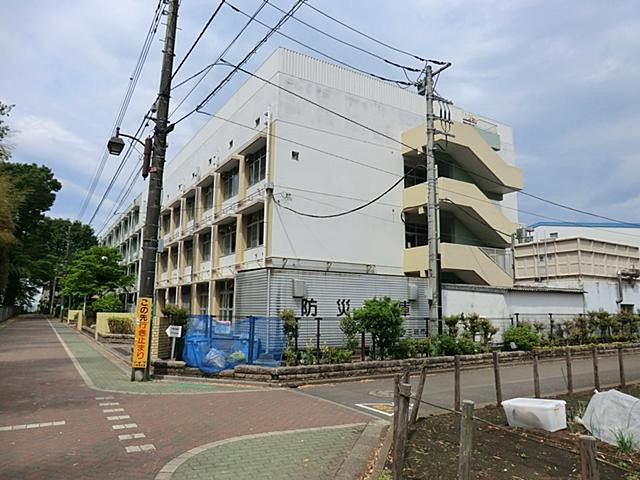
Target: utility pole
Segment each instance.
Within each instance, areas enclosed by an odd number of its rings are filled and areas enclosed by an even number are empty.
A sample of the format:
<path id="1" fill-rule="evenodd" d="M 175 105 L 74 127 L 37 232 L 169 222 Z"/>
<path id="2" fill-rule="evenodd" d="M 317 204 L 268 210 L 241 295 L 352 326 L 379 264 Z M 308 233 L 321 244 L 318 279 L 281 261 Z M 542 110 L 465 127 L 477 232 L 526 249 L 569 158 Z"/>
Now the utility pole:
<path id="1" fill-rule="evenodd" d="M 158 228 L 163 180 L 163 173 L 167 144 L 167 135 L 171 129 L 168 125 L 168 117 L 175 42 L 177 23 L 179 0 L 168 0 L 167 23 L 165 36 L 162 66 L 153 141 L 153 153 L 150 171 L 145 225 L 143 231 L 143 250 L 140 271 L 140 287 L 138 301 L 137 316 L 142 309 L 149 321 L 147 330 L 142 337 L 146 344 L 144 368 L 138 368 L 132 367 L 132 380 L 149 381 L 150 342 L 152 333 L 153 305 L 155 286 L 156 262 L 158 243 Z"/>
<path id="2" fill-rule="evenodd" d="M 439 133 L 451 136 L 448 132 L 448 127 L 451 122 L 447 110 L 437 118 L 441 121 L 444 131 L 437 131 L 435 127 L 434 99 L 446 105 L 453 103 L 435 94 L 434 77 L 452 64 L 435 60 L 428 60 L 425 69 L 425 79 L 418 84 L 418 94 L 424 94 L 426 102 L 426 145 L 424 151 L 426 158 L 427 180 L 427 221 L 428 243 L 428 271 L 427 276 L 429 283 L 429 320 L 437 326 L 442 317 L 441 282 L 439 210 L 439 202 L 437 188 L 437 180 L 438 174 L 435 159 L 435 134 Z M 441 66 L 435 73 L 429 63 L 433 63 Z"/>
<path id="3" fill-rule="evenodd" d="M 425 83 L 426 115 L 426 131 L 427 141 L 426 145 L 427 179 L 427 219 L 428 241 L 428 277 L 431 296 L 429 307 L 429 317 L 432 322 L 440 320 L 440 299 L 438 257 L 439 253 L 439 234 L 437 182 L 437 174 L 434 151 L 435 147 L 434 137 L 435 139 L 434 110 L 433 106 L 434 100 L 433 73 L 431 65 L 427 65 Z"/>

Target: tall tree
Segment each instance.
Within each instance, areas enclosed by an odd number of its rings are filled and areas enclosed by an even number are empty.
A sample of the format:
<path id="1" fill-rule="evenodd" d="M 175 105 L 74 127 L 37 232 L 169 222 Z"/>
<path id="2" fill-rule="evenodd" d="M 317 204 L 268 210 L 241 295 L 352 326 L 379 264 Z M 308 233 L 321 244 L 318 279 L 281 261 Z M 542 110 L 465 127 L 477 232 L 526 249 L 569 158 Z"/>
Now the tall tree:
<path id="1" fill-rule="evenodd" d="M 10 127 L 6 124 L 6 120 L 2 117 L 8 117 L 14 105 L 8 105 L 0 102 L 0 162 L 8 160 L 10 156 L 11 150 L 11 145 L 6 141 L 10 134 Z"/>
<path id="2" fill-rule="evenodd" d="M 14 206 L 12 214 L 14 226 L 14 236 L 16 241 L 10 251 L 9 258 L 8 281 L 3 293 L 2 304 L 7 305 L 30 305 L 40 283 L 44 278 L 37 259 L 44 253 L 42 242 L 42 226 L 45 221 L 44 213 L 50 209 L 61 186 L 60 182 L 55 178 L 52 171 L 48 167 L 35 164 L 25 164 L 6 162 L 0 162 L 0 176 L 10 179 L 12 186 L 9 200 Z"/>
<path id="3" fill-rule="evenodd" d="M 0 293 L 7 286 L 9 265 L 9 255 L 10 249 L 15 242 L 14 229 L 15 227 L 13 217 L 15 208 L 18 203 L 18 199 L 16 193 L 13 189 L 10 178 L 3 174 L 0 174 Z M 12 106 L 0 102 L 0 162 L 6 161 L 10 155 L 10 146 L 5 139 L 9 136 L 10 130 L 3 117 L 9 116 Z"/>
<path id="4" fill-rule="evenodd" d="M 79 252 L 69 266 L 68 274 L 63 283 L 63 294 L 78 298 L 90 297 L 131 287 L 135 280 L 134 276 L 125 274 L 120 262 L 122 258 L 120 251 L 116 248 L 101 246 L 95 246 Z"/>

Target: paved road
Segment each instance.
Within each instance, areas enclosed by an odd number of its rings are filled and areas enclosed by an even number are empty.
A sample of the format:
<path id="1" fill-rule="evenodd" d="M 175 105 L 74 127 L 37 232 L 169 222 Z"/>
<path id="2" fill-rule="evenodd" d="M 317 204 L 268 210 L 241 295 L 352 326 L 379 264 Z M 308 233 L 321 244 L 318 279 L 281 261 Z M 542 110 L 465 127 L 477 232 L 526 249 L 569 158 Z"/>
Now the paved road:
<path id="1" fill-rule="evenodd" d="M 368 411 L 372 410 L 357 405 L 378 404 L 392 402 L 393 379 L 381 379 L 303 387 L 301 390 L 310 395 Z M 472 370 L 461 371 L 462 399 L 472 400 L 478 404 L 495 403 L 495 391 L 492 367 Z M 532 397 L 534 393 L 532 363 L 501 367 L 503 399 L 518 397 Z M 452 408 L 454 401 L 453 372 L 442 372 L 428 375 L 423 399 L 432 403 Z M 548 396 L 559 393 L 566 393 L 566 376 L 564 359 L 540 362 L 541 393 Z M 591 357 L 578 359 L 574 358 L 572 364 L 574 390 L 593 388 L 594 381 Z M 617 356 L 599 356 L 599 372 L 601 387 L 614 386 L 619 382 L 619 374 Z M 625 372 L 628 383 L 640 381 L 640 354 L 625 354 Z M 441 410 L 422 404 L 420 414 L 440 413 Z M 417 376 L 412 376 L 411 382 L 414 392 L 417 385 Z M 373 412 L 383 418 L 389 418 L 384 413 Z"/>
<path id="2" fill-rule="evenodd" d="M 350 462 L 352 450 L 362 451 L 363 437 L 372 445 L 372 429 L 380 433 L 380 425 L 369 415 L 291 390 L 241 387 L 234 385 L 158 381 L 143 384 L 129 382 L 129 373 L 92 341 L 54 320 L 50 322 L 42 316 L 25 316 L 0 327 L 0 478 L 15 479 L 178 479 L 231 478 L 235 479 L 278 478 L 328 479 Z"/>

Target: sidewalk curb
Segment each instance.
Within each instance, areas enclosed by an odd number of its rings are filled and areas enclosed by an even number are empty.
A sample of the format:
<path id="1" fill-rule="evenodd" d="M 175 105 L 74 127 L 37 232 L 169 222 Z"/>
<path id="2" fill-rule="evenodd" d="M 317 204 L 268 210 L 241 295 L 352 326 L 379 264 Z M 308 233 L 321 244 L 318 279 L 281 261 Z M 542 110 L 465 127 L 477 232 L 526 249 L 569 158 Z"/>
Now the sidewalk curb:
<path id="1" fill-rule="evenodd" d="M 385 437 L 385 430 L 390 424 L 381 420 L 375 420 L 368 423 L 353 447 L 351 451 L 336 473 L 334 480 L 351 480 L 364 478 L 369 467 L 370 462 L 375 460 L 380 443 L 380 439 Z"/>

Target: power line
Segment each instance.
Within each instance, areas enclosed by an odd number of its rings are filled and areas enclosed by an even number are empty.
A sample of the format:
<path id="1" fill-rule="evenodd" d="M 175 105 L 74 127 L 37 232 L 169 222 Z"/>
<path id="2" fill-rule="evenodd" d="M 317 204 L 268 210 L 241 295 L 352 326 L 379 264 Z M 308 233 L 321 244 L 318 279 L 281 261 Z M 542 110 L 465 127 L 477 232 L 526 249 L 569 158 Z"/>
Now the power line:
<path id="1" fill-rule="evenodd" d="M 150 26 L 144 41 L 142 49 L 139 55 L 122 102 L 120 108 L 110 132 L 111 135 L 119 125 L 120 126 L 125 115 L 141 74 L 158 27 L 163 12 L 162 8 L 163 0 L 159 0 Z M 79 220 L 83 216 L 94 194 L 109 155 L 108 151 L 105 149 L 96 169 L 89 188 L 78 215 Z"/>
<path id="2" fill-rule="evenodd" d="M 390 45 L 375 38 L 339 20 L 314 6 L 307 1 L 304 5 L 309 8 L 313 10 L 327 18 L 356 33 L 378 44 L 397 52 L 414 58 L 422 62 L 426 62 L 427 60 L 415 54 L 411 53 Z"/>
<path id="3" fill-rule="evenodd" d="M 280 31 L 276 30 L 275 32 L 283 37 L 308 49 L 332 61 L 358 72 L 386 82 L 390 82 L 399 85 L 411 86 L 414 84 L 404 81 L 396 80 L 375 74 L 359 68 L 336 58 L 297 39 Z M 227 2 L 228 6 L 237 12 L 245 16 L 250 17 L 247 13 Z M 269 25 L 257 19 L 252 20 L 266 28 L 271 28 Z"/>
<path id="4" fill-rule="evenodd" d="M 399 68 L 406 72 L 406 71 L 417 72 L 422 72 L 423 68 L 417 68 L 400 64 L 390 60 L 382 56 L 334 36 L 323 30 L 293 15 L 292 14 L 291 18 L 313 30 L 344 45 L 348 46 L 361 52 L 378 59 L 388 64 Z M 270 2 L 269 6 L 283 13 L 286 13 L 281 8 Z"/>
<path id="5" fill-rule="evenodd" d="M 234 68 L 205 98 L 194 110 L 187 115 L 194 113 L 201 108 L 226 85 L 237 72 L 242 69 L 242 65 L 246 64 L 249 60 L 259 49 L 263 45 L 264 45 L 275 32 L 286 23 L 290 16 L 296 12 L 304 2 L 306 0 L 297 0 L 291 8 L 267 33 L 245 56 L 237 65 L 232 65 Z M 182 121 L 187 116 L 185 116 L 178 121 Z M 219 61 L 223 61 L 222 56 Z"/>
<path id="6" fill-rule="evenodd" d="M 179 64 L 172 74 L 172 80 L 182 67 L 188 58 L 194 50 L 201 39 L 225 3 L 225 0 L 221 0 L 217 7 L 211 15 L 201 30 L 199 34 L 196 38 Z"/>
<path id="7" fill-rule="evenodd" d="M 177 88 L 194 78 L 202 74 L 202 76 L 173 109 L 170 114 L 170 118 L 174 114 L 191 95 L 209 73 L 216 64 L 218 64 L 221 58 L 226 55 L 240 37 L 251 24 L 254 18 L 259 14 L 266 4 L 266 0 L 262 2 L 254 12 L 250 19 L 245 24 L 231 41 L 220 54 L 216 60 L 197 72 L 173 87 L 173 88 Z"/>

